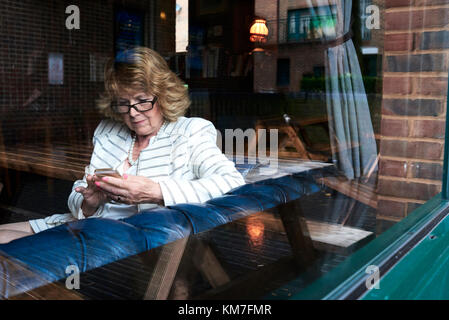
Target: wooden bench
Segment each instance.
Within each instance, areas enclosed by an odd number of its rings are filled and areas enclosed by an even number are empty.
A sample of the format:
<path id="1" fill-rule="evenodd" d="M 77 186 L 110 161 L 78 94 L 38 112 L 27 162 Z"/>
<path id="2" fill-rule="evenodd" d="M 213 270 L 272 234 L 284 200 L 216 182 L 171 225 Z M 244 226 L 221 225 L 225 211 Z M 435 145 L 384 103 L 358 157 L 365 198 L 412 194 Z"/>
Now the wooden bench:
<path id="1" fill-rule="evenodd" d="M 286 234 L 292 253 L 292 258 L 281 259 L 272 265 L 264 266 L 259 270 L 234 279 L 230 276 L 217 258 L 213 249 L 207 244 L 193 237 L 195 250 L 186 251 L 187 241 L 177 241 L 165 247 L 160 255 L 145 295 L 145 299 L 167 299 L 171 290 L 172 292 L 171 298 L 177 299 L 181 297 L 173 295 L 173 287 L 180 265 L 181 258 L 192 260 L 193 264 L 213 289 L 207 291 L 194 298 L 203 299 L 225 299 L 230 297 L 229 292 L 233 292 L 248 298 L 254 298 L 250 289 L 260 285 L 260 281 L 271 273 L 279 278 L 278 272 L 291 271 L 292 266 L 298 270 L 304 270 L 315 262 L 318 257 L 316 250 L 320 251 L 346 254 L 350 253 L 374 238 L 375 233 L 357 228 L 331 223 L 304 219 L 296 202 L 291 202 L 280 206 L 269 212 L 262 211 L 232 222 L 228 228 L 235 230 L 242 229 L 249 233 L 254 232 L 255 238 L 260 234 L 263 238 L 263 233 L 269 231 L 279 234 Z M 183 266 L 189 270 L 192 266 Z"/>
<path id="2" fill-rule="evenodd" d="M 266 286 L 291 280 L 291 275 L 301 273 L 320 258 L 319 253 L 337 252 L 341 254 L 348 254 L 374 237 L 374 233 L 356 228 L 312 220 L 305 220 L 294 210 L 293 204 L 289 203 L 276 208 L 273 212 L 259 212 L 197 235 L 191 236 L 135 256 L 124 259 L 102 267 L 86 275 L 82 275 L 82 280 L 89 276 L 91 289 L 97 287 L 104 292 L 108 285 L 101 283 L 103 275 L 107 274 L 109 282 L 114 283 L 111 294 L 127 299 L 126 292 L 133 291 L 131 298 L 138 299 L 228 299 L 232 297 L 251 299 L 261 298 L 257 295 L 267 290 Z M 282 241 L 288 241 L 291 252 L 266 264 L 248 267 L 256 254 L 267 256 L 269 248 L 274 244 L 268 244 L 269 240 Z M 205 291 L 199 292 L 192 296 L 187 293 L 189 280 L 200 275 L 204 282 Z M 121 277 L 134 279 L 128 285 L 126 281 L 116 284 L 115 278 L 122 269 Z M 238 255 L 242 261 L 244 273 L 236 272 L 235 260 Z M 235 241 L 238 233 L 243 241 L 227 242 L 223 234 L 228 231 Z M 233 252 L 229 258 L 223 256 L 228 250 Z M 244 241 L 251 241 L 251 245 L 245 246 Z M 229 261 L 234 261 L 234 266 L 230 268 Z M 283 244 L 281 251 L 286 249 Z"/>
<path id="3" fill-rule="evenodd" d="M 343 194 L 375 209 L 377 209 L 377 195 L 375 187 L 369 184 L 363 183 L 358 180 L 349 180 L 343 177 L 328 177 L 318 180 L 327 186 Z"/>

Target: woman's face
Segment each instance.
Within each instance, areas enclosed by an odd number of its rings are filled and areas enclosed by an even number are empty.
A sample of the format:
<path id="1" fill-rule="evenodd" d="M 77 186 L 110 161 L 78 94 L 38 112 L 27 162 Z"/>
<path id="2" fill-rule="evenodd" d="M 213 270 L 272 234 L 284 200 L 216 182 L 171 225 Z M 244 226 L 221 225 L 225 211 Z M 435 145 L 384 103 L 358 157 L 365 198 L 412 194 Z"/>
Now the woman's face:
<path id="1" fill-rule="evenodd" d="M 155 136 L 162 124 L 164 119 L 161 112 L 158 102 L 156 102 L 151 110 L 147 111 L 139 112 L 134 108 L 130 108 L 129 113 L 122 115 L 123 120 L 129 128 L 129 129 L 133 131 L 139 136 Z M 118 101 L 117 101 L 119 105 L 133 105 L 137 103 L 141 102 L 145 100 L 152 100 L 156 97 L 142 92 L 138 92 L 136 93 L 126 94 L 122 94 L 118 97 Z M 142 109 L 141 105 L 137 105 L 138 109 Z"/>

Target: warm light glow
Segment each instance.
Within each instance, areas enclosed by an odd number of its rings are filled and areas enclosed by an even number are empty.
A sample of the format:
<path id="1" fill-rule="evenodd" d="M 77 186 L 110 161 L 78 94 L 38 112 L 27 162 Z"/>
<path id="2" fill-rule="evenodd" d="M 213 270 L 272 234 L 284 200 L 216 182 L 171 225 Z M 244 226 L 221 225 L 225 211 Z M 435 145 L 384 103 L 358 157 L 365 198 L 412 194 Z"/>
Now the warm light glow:
<path id="1" fill-rule="evenodd" d="M 163 11 L 161 11 L 160 16 L 161 19 L 164 20 L 166 19 L 166 13 Z"/>
<path id="2" fill-rule="evenodd" d="M 267 41 L 268 33 L 268 29 L 266 25 L 266 20 L 262 19 L 255 19 L 250 29 L 250 41 L 255 42 L 265 42 Z"/>
<path id="3" fill-rule="evenodd" d="M 263 244 L 264 240 L 264 231 L 265 227 L 262 221 L 261 221 L 256 218 L 251 218 L 253 219 L 248 219 L 246 225 L 246 230 L 249 237 L 249 243 L 253 250 L 257 250 L 261 248 Z"/>

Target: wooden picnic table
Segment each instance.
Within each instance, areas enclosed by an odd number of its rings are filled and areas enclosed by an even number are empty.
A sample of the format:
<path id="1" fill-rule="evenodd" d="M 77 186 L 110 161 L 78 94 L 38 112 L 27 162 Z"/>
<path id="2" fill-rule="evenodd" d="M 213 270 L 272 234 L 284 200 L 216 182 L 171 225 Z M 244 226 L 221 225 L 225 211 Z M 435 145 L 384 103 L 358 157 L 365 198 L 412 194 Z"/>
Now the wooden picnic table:
<path id="1" fill-rule="evenodd" d="M 50 146 L 42 144 L 22 144 L 6 147 L 0 151 L 0 166 L 9 169 L 37 174 L 53 178 L 74 181 L 83 177 L 85 166 L 89 164 L 93 147 L 86 145 L 74 145 L 66 143 L 55 143 Z"/>

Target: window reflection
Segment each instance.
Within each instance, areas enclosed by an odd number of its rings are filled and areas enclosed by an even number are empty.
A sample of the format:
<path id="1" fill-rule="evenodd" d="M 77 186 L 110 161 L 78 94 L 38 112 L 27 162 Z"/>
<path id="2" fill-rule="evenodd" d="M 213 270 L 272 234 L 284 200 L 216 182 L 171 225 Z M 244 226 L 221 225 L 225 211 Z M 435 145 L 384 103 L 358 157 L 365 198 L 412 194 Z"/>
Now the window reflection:
<path id="1" fill-rule="evenodd" d="M 264 239 L 264 228 L 265 230 L 264 224 L 260 221 L 256 219 L 248 219 L 246 223 L 246 227 L 247 233 L 249 237 L 249 242 L 252 249 L 252 250 L 259 251 L 261 246 L 263 245 Z"/>
<path id="2" fill-rule="evenodd" d="M 104 70 L 107 59 L 135 45 L 151 48 L 160 53 L 170 68 L 185 84 L 191 103 L 186 116 L 203 118 L 213 123 L 218 145 L 245 180 L 246 185 L 204 204 L 174 205 L 152 214 L 130 217 L 138 233 L 129 232 L 131 241 L 121 241 L 106 247 L 90 224 L 61 232 L 68 248 L 88 234 L 87 246 L 92 249 L 92 268 L 83 270 L 85 288 L 80 291 L 83 298 L 135 298 L 139 299 L 240 298 L 290 297 L 326 273 L 424 204 L 441 190 L 447 87 L 447 1 L 439 1 L 436 7 L 425 2 L 413 3 L 366 0 L 361 1 L 263 0 L 171 1 L 85 3 L 80 6 L 81 26 L 79 30 L 66 30 L 62 18 L 65 6 L 48 1 L 11 6 L 5 2 L 0 3 L 0 40 L 5 49 L 0 55 L 0 225 L 43 218 L 68 211 L 67 199 L 75 181 L 82 177 L 91 157 L 95 130 L 103 118 L 96 107 L 105 82 Z M 22 270 L 44 261 L 54 268 L 42 269 L 60 275 L 63 269 L 51 248 L 38 246 L 63 247 L 57 239 L 39 240 L 43 236 L 34 235 L 32 244 L 40 249 L 39 254 L 24 255 L 18 242 L 0 246 L 7 269 L 0 270 L 19 278 L 29 275 Z M 265 20 L 269 36 L 250 42 L 250 27 L 257 17 Z M 379 29 L 365 23 L 372 18 L 368 6 L 375 6 L 380 12 Z M 205 194 L 226 186 L 226 180 L 216 186 L 199 186 Z M 33 290 L 46 284 L 37 281 L 26 289 Z M 80 256 L 76 249 L 68 249 L 67 256 Z M 108 233 L 117 225 L 105 223 Z M 157 237 L 154 229 L 168 234 Z M 184 158 L 171 159 L 179 165 Z M 10 258 L 20 258 L 15 266 Z"/>

